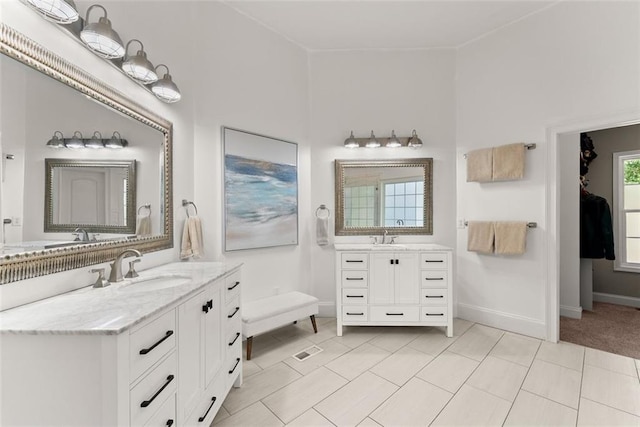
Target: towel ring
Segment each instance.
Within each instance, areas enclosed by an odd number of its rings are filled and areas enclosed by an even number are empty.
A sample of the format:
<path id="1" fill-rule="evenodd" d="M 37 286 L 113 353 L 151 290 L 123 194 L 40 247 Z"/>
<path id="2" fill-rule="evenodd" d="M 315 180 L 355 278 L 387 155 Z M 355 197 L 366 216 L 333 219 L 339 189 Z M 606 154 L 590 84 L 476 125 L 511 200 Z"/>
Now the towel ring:
<path id="1" fill-rule="evenodd" d="M 320 216 L 318 212 L 327 210 L 327 214 L 326 218 L 329 218 L 330 216 L 330 210 L 323 204 L 322 204 L 315 210 L 316 217 L 321 218 L 325 218 L 324 216 Z"/>
<path id="2" fill-rule="evenodd" d="M 137 214 L 140 215 L 140 213 L 141 209 L 145 208 L 149 210 L 149 217 L 151 214 L 151 205 L 149 204 L 144 204 L 139 207 L 137 211 Z"/>
<path id="3" fill-rule="evenodd" d="M 185 207 L 187 215 L 187 217 L 190 217 L 189 213 L 189 209 L 188 206 L 191 205 L 194 207 L 196 217 L 198 214 L 198 212 L 197 207 L 194 202 L 183 199 L 182 202 L 182 206 Z"/>

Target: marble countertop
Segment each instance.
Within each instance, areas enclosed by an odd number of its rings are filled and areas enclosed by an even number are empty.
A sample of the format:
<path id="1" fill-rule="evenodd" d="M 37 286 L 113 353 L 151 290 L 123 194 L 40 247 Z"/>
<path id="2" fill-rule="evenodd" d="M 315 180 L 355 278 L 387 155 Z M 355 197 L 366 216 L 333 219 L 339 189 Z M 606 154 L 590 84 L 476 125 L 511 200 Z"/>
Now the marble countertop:
<path id="1" fill-rule="evenodd" d="M 361 243 L 335 243 L 334 246 L 337 251 L 452 251 L 452 248 L 443 245 L 428 243 L 403 243 L 383 244 Z"/>
<path id="2" fill-rule="evenodd" d="M 118 334 L 171 306 L 193 295 L 208 283 L 238 269 L 243 263 L 195 262 L 181 262 L 168 264 L 140 272 L 139 277 L 112 284 L 104 288 L 94 288 L 90 286 L 18 307 L 0 312 L 0 334 L 82 334 L 107 335 Z M 173 280 L 177 281 L 178 286 L 168 286 Z"/>

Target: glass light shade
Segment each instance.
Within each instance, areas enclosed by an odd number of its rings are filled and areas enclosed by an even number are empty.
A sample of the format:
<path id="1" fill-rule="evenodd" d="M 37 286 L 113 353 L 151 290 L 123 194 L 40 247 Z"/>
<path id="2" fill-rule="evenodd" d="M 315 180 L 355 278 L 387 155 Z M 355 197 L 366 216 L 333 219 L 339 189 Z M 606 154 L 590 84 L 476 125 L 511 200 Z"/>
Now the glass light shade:
<path id="1" fill-rule="evenodd" d="M 86 142 L 84 146 L 87 148 L 95 149 L 99 149 L 104 148 L 104 146 L 100 132 L 96 131 L 92 137 Z"/>
<path id="2" fill-rule="evenodd" d="M 78 20 L 79 16 L 73 0 L 27 0 L 29 5 L 30 5 L 43 15 L 47 19 L 60 24 L 69 24 Z"/>
<path id="3" fill-rule="evenodd" d="M 47 143 L 46 145 L 47 147 L 56 149 L 65 148 L 65 144 L 63 140 L 63 135 L 60 131 L 56 131 L 53 136 Z"/>
<path id="4" fill-rule="evenodd" d="M 122 149 L 126 145 L 120 135 L 117 131 L 115 131 L 110 139 L 106 141 L 107 142 L 103 145 L 107 148 L 116 149 Z"/>
<path id="5" fill-rule="evenodd" d="M 85 25 L 79 36 L 85 44 L 99 56 L 110 59 L 120 58 L 125 55 L 125 48 L 123 43 L 118 34 L 112 28 L 110 20 L 108 19 L 106 10 L 100 5 L 92 5 L 87 11 Z M 104 16 L 99 18 L 98 22 L 89 23 L 89 14 L 93 7 L 100 7 L 104 12 Z"/>
<path id="6" fill-rule="evenodd" d="M 376 148 L 380 147 L 380 143 L 379 142 L 376 138 L 373 131 L 371 131 L 371 135 L 370 139 L 366 144 L 365 146 L 368 148 Z"/>
<path id="7" fill-rule="evenodd" d="M 418 138 L 415 128 L 412 132 L 412 135 L 408 143 L 408 147 L 415 148 L 419 148 L 423 146 L 423 143 L 420 138 Z"/>
<path id="8" fill-rule="evenodd" d="M 141 47 L 141 49 L 137 51 L 136 55 L 127 58 L 122 65 L 123 71 L 131 77 L 145 84 L 149 84 L 157 81 L 158 77 L 155 71 L 152 63 L 148 60 L 142 44 L 138 39 L 132 39 L 127 44 L 126 51 L 128 48 L 129 44 L 135 41 L 139 43 Z"/>
<path id="9" fill-rule="evenodd" d="M 159 64 L 156 69 L 162 66 L 167 69 L 167 73 L 153 85 L 151 89 L 154 94 L 159 98 L 164 101 L 168 103 L 173 103 L 179 101 L 181 98 L 181 94 L 178 88 L 172 80 L 172 79 L 167 66 L 163 64 Z"/>
<path id="10" fill-rule="evenodd" d="M 385 145 L 385 147 L 392 148 L 396 148 L 401 147 L 401 143 L 400 142 L 397 138 L 393 129 L 392 132 L 391 136 L 388 141 Z"/>
<path id="11" fill-rule="evenodd" d="M 351 131 L 349 138 L 347 138 L 344 142 L 344 147 L 349 148 L 357 148 L 359 147 L 359 143 L 356 140 L 354 136 L 353 131 Z"/>
<path id="12" fill-rule="evenodd" d="M 65 144 L 66 148 L 76 149 L 80 149 L 85 147 L 85 146 L 82 135 L 79 131 L 75 131 L 77 132 L 74 132 L 73 137 L 68 140 Z"/>

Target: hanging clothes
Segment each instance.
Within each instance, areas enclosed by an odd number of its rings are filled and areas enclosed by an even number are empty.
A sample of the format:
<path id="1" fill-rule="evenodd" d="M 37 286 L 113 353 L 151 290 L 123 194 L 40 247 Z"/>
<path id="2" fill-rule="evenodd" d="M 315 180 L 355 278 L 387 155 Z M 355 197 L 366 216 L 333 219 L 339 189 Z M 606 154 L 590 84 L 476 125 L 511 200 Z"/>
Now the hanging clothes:
<path id="1" fill-rule="evenodd" d="M 581 193 L 580 200 L 580 258 L 586 258 L 615 260 L 614 245 L 614 239 L 610 207 L 606 199 L 589 193 L 585 191 Z"/>

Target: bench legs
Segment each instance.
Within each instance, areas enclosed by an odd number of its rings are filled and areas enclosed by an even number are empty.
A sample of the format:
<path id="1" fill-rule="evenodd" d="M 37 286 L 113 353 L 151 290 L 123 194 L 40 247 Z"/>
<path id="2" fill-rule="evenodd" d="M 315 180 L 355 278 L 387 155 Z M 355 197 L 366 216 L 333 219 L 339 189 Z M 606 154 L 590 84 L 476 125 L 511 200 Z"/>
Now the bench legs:
<path id="1" fill-rule="evenodd" d="M 253 337 L 253 336 L 247 338 L 247 343 L 246 347 L 247 355 L 247 360 L 251 360 L 252 343 Z"/>
<path id="2" fill-rule="evenodd" d="M 247 338 L 246 350 L 247 354 L 246 356 L 246 360 L 251 360 L 252 344 L 253 336 Z M 311 315 L 310 318 L 314 331 L 314 333 L 317 333 L 317 327 L 315 317 L 315 315 Z M 298 323 L 294 320 L 294 324 Z"/>

